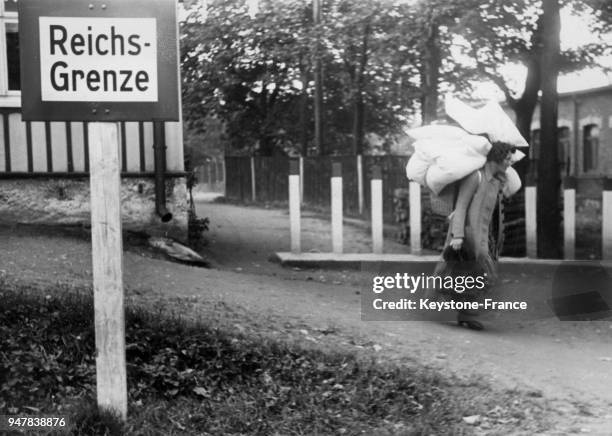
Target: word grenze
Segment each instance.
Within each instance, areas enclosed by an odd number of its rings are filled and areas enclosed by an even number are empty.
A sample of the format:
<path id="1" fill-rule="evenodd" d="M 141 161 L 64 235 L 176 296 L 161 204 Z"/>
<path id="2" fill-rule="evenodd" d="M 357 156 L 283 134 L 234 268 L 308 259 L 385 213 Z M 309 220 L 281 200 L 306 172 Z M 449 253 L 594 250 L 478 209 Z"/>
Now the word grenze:
<path id="1" fill-rule="evenodd" d="M 70 35 L 66 27 L 59 25 L 50 25 L 50 49 L 51 55 L 61 54 L 66 55 L 71 54 L 77 56 L 87 55 L 136 56 L 142 52 L 142 45 L 151 46 L 148 42 L 141 43 L 139 34 L 132 34 L 125 36 L 117 32 L 115 26 L 111 26 L 109 34 L 92 34 L 92 26 L 87 27 L 88 33 L 85 35 L 78 33 Z M 56 91 L 78 91 L 80 83 L 85 86 L 91 91 L 110 91 L 131 92 L 135 90 L 146 91 L 149 86 L 149 77 L 147 71 L 141 70 L 135 71 L 128 69 L 122 69 L 117 71 L 113 69 L 95 70 L 70 69 L 67 63 L 63 61 L 57 61 L 51 67 L 51 84 Z"/>

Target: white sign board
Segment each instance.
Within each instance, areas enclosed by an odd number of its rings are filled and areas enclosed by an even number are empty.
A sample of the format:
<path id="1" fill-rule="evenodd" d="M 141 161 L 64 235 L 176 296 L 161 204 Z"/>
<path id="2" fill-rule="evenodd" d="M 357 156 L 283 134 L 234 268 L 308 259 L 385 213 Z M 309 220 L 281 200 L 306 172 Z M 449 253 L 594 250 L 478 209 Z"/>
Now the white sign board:
<path id="1" fill-rule="evenodd" d="M 179 97 L 177 0 L 19 0 L 19 27 L 26 30 L 19 33 L 22 115 L 23 121 L 176 121 L 180 119 Z"/>
<path id="2" fill-rule="evenodd" d="M 74 17 L 39 17 L 41 87 L 41 101 L 61 101 L 138 102 L 154 102 L 158 101 L 157 52 L 156 20 L 152 18 L 90 18 L 86 19 Z"/>

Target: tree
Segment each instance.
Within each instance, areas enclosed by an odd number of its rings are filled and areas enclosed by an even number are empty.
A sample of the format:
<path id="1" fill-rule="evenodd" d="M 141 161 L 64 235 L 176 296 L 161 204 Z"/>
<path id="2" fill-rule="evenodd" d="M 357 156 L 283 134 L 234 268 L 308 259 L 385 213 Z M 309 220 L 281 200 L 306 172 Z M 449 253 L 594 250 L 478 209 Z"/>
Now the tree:
<path id="1" fill-rule="evenodd" d="M 325 112 L 322 116 L 326 134 L 325 144 L 330 153 L 341 154 L 366 151 L 365 132 L 387 137 L 401 131 L 403 120 L 413 111 L 412 96 L 416 87 L 410 80 L 415 50 L 407 44 L 399 23 L 406 18 L 407 6 L 382 0 L 359 2 L 344 0 L 328 0 L 322 2 L 324 18 L 319 26 L 313 26 L 311 2 L 304 0 L 268 0 L 260 2 L 258 13 L 251 17 L 244 1 L 217 0 L 208 3 L 204 17 L 193 17 L 182 25 L 182 56 L 185 121 L 191 133 L 207 128 L 201 121 L 212 115 L 226 124 L 227 141 L 232 152 L 268 154 L 285 151 L 304 154 L 313 148 L 314 107 L 313 58 L 314 41 L 318 40 L 320 49 L 318 53 L 324 75 Z"/>
<path id="2" fill-rule="evenodd" d="M 467 45 L 466 53 L 474 63 L 467 67 L 473 78 L 489 80 L 496 84 L 504 93 L 508 106 L 515 112 L 517 128 L 526 140 L 530 142 L 532 118 L 537 105 L 542 82 L 543 42 L 543 35 L 545 31 L 542 1 L 536 0 L 515 0 L 511 1 L 491 0 L 484 0 L 479 7 L 474 9 L 461 18 L 453 31 L 465 38 Z M 610 48 L 606 43 L 596 43 L 573 49 L 568 49 L 559 53 L 557 61 L 558 70 L 565 73 L 589 67 L 598 67 L 598 57 L 608 53 Z M 524 87 L 518 96 L 504 76 L 502 69 L 509 64 L 517 64 L 525 66 L 527 71 Z M 566 3 L 576 9 L 587 7 L 589 3 L 602 0 L 575 0 Z M 519 174 L 526 175 L 528 161 L 518 164 Z"/>
<path id="3" fill-rule="evenodd" d="M 478 0 L 455 0 L 450 2 L 446 0 L 422 0 L 416 3 L 411 14 L 411 20 L 406 23 L 406 29 L 412 36 L 412 42 L 419 54 L 417 60 L 420 83 L 420 105 L 422 124 L 428 124 L 437 119 L 438 114 L 440 86 L 443 82 L 449 89 L 465 88 L 470 86 L 463 79 L 463 72 L 456 68 L 456 64 L 451 51 L 454 34 L 451 30 L 455 27 L 457 21 L 480 3 Z"/>
<path id="4" fill-rule="evenodd" d="M 366 151 L 365 133 L 374 133 L 384 138 L 389 138 L 401 131 L 407 117 L 414 112 L 413 98 L 417 95 L 417 86 L 411 79 L 418 70 L 414 68 L 419 51 L 411 42 L 412 35 L 404 31 L 406 24 L 413 18 L 411 8 L 404 3 L 393 3 L 383 0 L 372 0 L 365 2 L 346 0 L 326 1 L 325 39 L 328 55 L 324 57 L 325 83 L 325 93 L 328 110 L 326 114 L 330 123 L 327 127 L 327 141 L 334 144 L 333 152 L 359 154 Z"/>
<path id="5" fill-rule="evenodd" d="M 217 0 L 208 4 L 204 16 L 196 14 L 181 24 L 182 39 L 181 60 L 183 83 L 184 119 L 188 128 L 196 132 L 203 130 L 202 120 L 209 116 L 217 117 L 225 122 L 228 141 L 234 152 L 269 154 L 298 146 L 295 133 L 298 129 L 299 112 L 297 102 L 300 91 L 294 87 L 295 80 L 301 80 L 299 64 L 308 51 L 308 36 L 303 33 L 308 15 L 305 7 L 299 1 L 289 2 L 267 1 L 259 3 L 259 12 L 252 18 L 249 14 L 249 9 L 245 1 Z"/>
<path id="6" fill-rule="evenodd" d="M 558 0 L 544 0 L 542 15 L 542 46 L 541 69 L 546 72 L 546 80 L 541 81 L 542 96 L 541 103 L 541 144 L 540 153 L 541 157 L 538 161 L 538 198 L 537 202 L 538 250 L 538 257 L 553 258 L 559 258 L 561 254 L 559 241 L 562 240 L 559 225 L 561 221 L 558 198 L 560 185 L 557 158 L 557 108 L 558 104 L 557 87 L 557 79 L 559 70 L 560 48 L 560 14 Z"/>

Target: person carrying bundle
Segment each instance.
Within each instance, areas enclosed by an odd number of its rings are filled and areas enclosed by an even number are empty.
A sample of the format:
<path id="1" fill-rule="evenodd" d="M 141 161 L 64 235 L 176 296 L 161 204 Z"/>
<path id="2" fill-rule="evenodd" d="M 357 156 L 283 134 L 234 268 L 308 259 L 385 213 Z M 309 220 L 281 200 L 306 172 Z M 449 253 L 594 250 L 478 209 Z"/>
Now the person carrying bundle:
<path id="1" fill-rule="evenodd" d="M 430 196 L 450 203 L 449 226 L 441 258 L 434 271 L 434 276 L 445 277 L 485 277 L 488 289 L 497 279 L 496 257 L 499 248 L 490 242 L 490 228 L 495 209 L 501 196 L 509 197 L 520 189 L 521 181 L 511 165 L 525 156 L 516 148 L 527 146 L 526 142 L 496 103 L 491 103 L 483 109 L 475 110 L 455 100 L 447 103 L 447 114 L 462 127 L 434 125 L 414 129 L 411 133 L 415 139 L 415 152 L 407 166 L 407 177 L 431 189 Z M 456 301 L 479 301 L 486 289 L 463 291 L 429 289 L 426 297 L 434 300 L 440 295 Z M 483 325 L 478 319 L 478 310 L 459 310 L 457 316 L 458 324 L 482 331 Z M 497 115 L 497 123 L 490 123 L 491 112 Z"/>

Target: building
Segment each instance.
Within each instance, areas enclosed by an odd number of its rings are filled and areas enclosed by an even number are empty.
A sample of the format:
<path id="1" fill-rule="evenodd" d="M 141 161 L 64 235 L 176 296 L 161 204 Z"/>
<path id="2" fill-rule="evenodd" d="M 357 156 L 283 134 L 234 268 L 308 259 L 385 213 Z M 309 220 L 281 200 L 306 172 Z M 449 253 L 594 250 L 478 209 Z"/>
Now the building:
<path id="1" fill-rule="evenodd" d="M 6 222 L 58 224 L 86 223 L 89 219 L 89 166 L 87 122 L 25 122 L 21 120 L 20 75 L 17 0 L 5 0 L 0 3 L 0 221 Z M 155 123 L 144 120 L 136 122 L 120 122 L 122 186 L 122 217 L 125 227 L 145 227 L 167 221 L 163 226 L 186 228 L 187 202 L 183 156 L 182 125 L 178 122 Z M 156 162 L 155 142 L 161 151 Z"/>
<path id="2" fill-rule="evenodd" d="M 579 91 L 560 93 L 558 107 L 558 155 L 559 169 L 561 176 L 575 176 L 578 184 L 577 190 L 580 195 L 596 198 L 601 196 L 602 182 L 603 177 L 612 177 L 612 85 Z M 536 107 L 532 124 L 529 158 L 534 169 L 539 157 L 540 143 L 540 109 Z"/>

